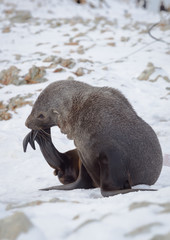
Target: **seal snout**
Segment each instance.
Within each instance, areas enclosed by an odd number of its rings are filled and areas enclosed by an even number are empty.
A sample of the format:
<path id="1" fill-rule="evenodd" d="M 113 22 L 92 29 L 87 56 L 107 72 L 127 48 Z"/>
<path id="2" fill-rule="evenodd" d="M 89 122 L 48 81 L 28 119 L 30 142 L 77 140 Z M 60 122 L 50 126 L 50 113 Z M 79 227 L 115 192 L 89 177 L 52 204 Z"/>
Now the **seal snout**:
<path id="1" fill-rule="evenodd" d="M 31 129 L 33 129 L 32 126 L 31 122 L 32 122 L 30 118 L 30 116 L 26 119 L 25 124 L 25 126 Z"/>
<path id="2" fill-rule="evenodd" d="M 25 126 L 29 128 L 31 128 L 29 126 L 29 122 L 27 117 L 27 120 L 25 122 Z"/>

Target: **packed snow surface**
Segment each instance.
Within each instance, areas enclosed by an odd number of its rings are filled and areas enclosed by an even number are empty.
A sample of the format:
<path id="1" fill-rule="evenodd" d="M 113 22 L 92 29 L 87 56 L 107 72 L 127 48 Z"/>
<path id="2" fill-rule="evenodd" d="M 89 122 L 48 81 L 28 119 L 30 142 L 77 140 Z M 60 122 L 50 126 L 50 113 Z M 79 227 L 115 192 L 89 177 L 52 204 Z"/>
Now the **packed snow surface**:
<path id="1" fill-rule="evenodd" d="M 170 239 L 170 169 L 169 165 L 170 159 L 170 30 L 168 23 L 168 15 L 149 12 L 136 7 L 133 1 L 89 1 L 85 4 L 77 4 L 72 0 L 46 0 L 40 1 L 0 0 L 0 9 L 1 34 L 0 41 L 0 71 L 7 69 L 13 65 L 20 69 L 19 77 L 25 76 L 33 65 L 46 67 L 46 73 L 45 78 L 49 80 L 43 83 L 16 86 L 11 84 L 6 86 L 0 84 L 0 100 L 7 104 L 10 99 L 18 95 L 24 96 L 30 93 L 34 94 L 28 99 L 34 102 L 41 90 L 53 81 L 71 78 L 97 86 L 109 86 L 119 89 L 129 100 L 140 117 L 150 124 L 157 134 L 162 148 L 164 159 L 164 165 L 159 179 L 153 187 L 159 191 L 136 192 L 105 198 L 101 196 L 100 189 L 63 191 L 53 191 L 43 192 L 38 189 L 60 184 L 43 158 L 38 146 L 34 152 L 29 146 L 27 152 L 23 153 L 22 140 L 29 131 L 25 126 L 25 121 L 31 110 L 31 106 L 27 105 L 10 112 L 13 117 L 9 120 L 0 121 L 0 224 L 4 223 L 5 219 L 19 212 L 23 212 L 33 225 L 29 230 L 7 239 L 30 240 L 90 239 L 121 240 L 125 239 L 142 240 Z M 58 150 L 63 152 L 74 148 L 74 144 L 63 135 L 58 128 L 54 126 L 52 133 L 54 143 Z M 76 64 L 71 68 L 58 65 L 52 66 L 49 59 L 45 61 L 50 56 L 66 59 L 72 58 Z M 158 21 L 162 23 L 153 29 L 154 36 L 165 41 L 157 41 L 148 36 L 148 28 Z M 147 72 L 147 67 L 150 62 L 155 71 L 144 80 L 139 80 L 143 71 Z M 2 230 L 0 226 L 0 239 L 5 239 L 1 233 L 10 232 L 11 228 Z M 27 20 L 17 19 L 17 15 L 28 16 Z M 143 188 L 151 188 L 148 186 L 137 186 Z M 55 71 L 56 67 L 62 69 Z"/>

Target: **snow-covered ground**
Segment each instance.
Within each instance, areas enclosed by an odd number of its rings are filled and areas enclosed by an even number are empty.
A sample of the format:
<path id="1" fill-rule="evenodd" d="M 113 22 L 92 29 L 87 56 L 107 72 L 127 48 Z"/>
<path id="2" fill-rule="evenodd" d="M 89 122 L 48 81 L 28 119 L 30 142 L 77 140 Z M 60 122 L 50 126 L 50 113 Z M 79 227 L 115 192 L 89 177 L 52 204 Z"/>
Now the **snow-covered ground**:
<path id="1" fill-rule="evenodd" d="M 160 141 L 166 165 L 170 159 L 170 38 L 170 28 L 167 24 L 169 15 L 156 14 L 136 8 L 132 1 L 85 1 L 88 3 L 80 6 L 71 0 L 29 1 L 15 0 L 0 0 L 0 71 L 15 65 L 20 70 L 19 74 L 21 78 L 26 74 L 33 65 L 46 67 L 46 82 L 37 84 L 14 86 L 16 85 L 0 85 L 0 101 L 7 103 L 9 99 L 18 95 L 24 96 L 31 92 L 33 96 L 28 99 L 34 101 L 42 89 L 55 80 L 63 80 L 69 77 L 97 86 L 110 86 L 121 90 L 129 100 L 138 114 L 153 127 Z M 38 147 L 35 152 L 29 147 L 26 153 L 23 153 L 22 140 L 29 131 L 24 124 L 27 117 L 31 110 L 31 106 L 27 105 L 12 112 L 12 119 L 0 122 L 0 239 L 37 240 L 76 239 L 92 239 L 121 240 L 125 239 L 144 240 L 170 239 L 170 167 L 164 166 L 161 175 L 156 184 L 152 187 L 160 190 L 153 192 L 138 192 L 106 198 L 102 197 L 99 189 L 88 190 L 58 191 L 41 192 L 37 189 L 60 184 L 43 158 Z M 61 151 L 71 150 L 74 146 L 56 127 L 52 129 L 52 135 L 55 146 Z M 76 64 L 70 68 L 55 64 L 55 60 L 49 60 L 52 55 L 56 60 L 60 58 L 67 59 L 72 58 Z M 148 35 L 147 30 L 151 25 L 161 20 L 162 24 L 153 29 L 152 33 L 156 37 L 162 39 L 166 42 L 156 41 Z M 143 81 L 142 72 L 147 73 L 148 66 L 152 66 L 153 72 Z M 17 19 L 20 14 L 22 20 Z M 53 70 L 61 68 L 58 72 Z M 26 16 L 25 21 L 22 16 Z"/>

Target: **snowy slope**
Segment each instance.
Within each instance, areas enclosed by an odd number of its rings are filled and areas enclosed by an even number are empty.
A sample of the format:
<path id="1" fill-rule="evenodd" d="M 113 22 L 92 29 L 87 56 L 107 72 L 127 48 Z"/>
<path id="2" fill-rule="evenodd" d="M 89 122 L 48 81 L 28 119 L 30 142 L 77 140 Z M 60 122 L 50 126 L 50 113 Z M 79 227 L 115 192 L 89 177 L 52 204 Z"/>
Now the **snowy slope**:
<path id="1" fill-rule="evenodd" d="M 162 19 L 162 24 L 169 16 L 147 12 L 135 7 L 132 2 L 122 1 L 89 1 L 84 5 L 78 5 L 70 0 L 59 1 L 59 0 L 28 1 L 1 0 L 0 5 L 0 20 L 1 24 L 0 43 L 0 71 L 6 69 L 13 65 L 20 69 L 19 75 L 21 79 L 33 65 L 46 67 L 46 74 L 47 82 L 37 84 L 14 86 L 16 85 L 0 86 L 0 101 L 7 103 L 11 97 L 19 95 L 23 96 L 29 93 L 34 95 L 29 99 L 34 101 L 39 93 L 43 89 L 52 81 L 71 78 L 97 86 L 110 86 L 121 90 L 129 100 L 139 115 L 152 126 L 159 138 L 166 164 L 170 159 L 170 48 L 168 43 L 170 38 L 170 27 L 165 30 L 163 24 L 153 29 L 153 35 L 168 42 L 154 41 L 147 33 L 148 27 Z M 75 239 L 102 239 L 115 240 L 132 239 L 136 240 L 163 239 L 170 239 L 170 167 L 164 166 L 160 177 L 153 187 L 160 190 L 155 192 L 140 192 L 106 198 L 102 197 L 99 189 L 89 190 L 75 190 L 67 192 L 60 191 L 42 192 L 37 189 L 59 184 L 51 169 L 44 160 L 38 147 L 35 152 L 29 147 L 26 154 L 22 151 L 22 140 L 29 131 L 25 126 L 24 122 L 31 110 L 31 106 L 27 105 L 21 108 L 17 108 L 15 113 L 11 110 L 12 118 L 7 121 L 0 121 L 0 239 L 4 239 L 5 231 L 10 232 L 9 219 L 20 213 L 24 213 L 27 219 L 31 222 L 31 227 L 25 233 L 7 238 L 21 240 L 34 239 L 38 240 Z M 57 128 L 52 128 L 53 142 L 60 151 L 64 151 L 74 148 L 73 142 L 69 141 Z M 51 56 L 65 59 L 72 58 L 76 64 L 71 68 L 64 67 L 52 61 L 43 61 Z M 155 72 L 145 80 L 137 79 L 147 67 L 148 63 L 152 63 Z M 28 20 L 20 21 L 16 17 L 24 11 L 24 16 L 28 15 Z M 83 76 L 78 76 L 77 71 L 80 67 Z M 58 68 L 63 68 L 63 72 L 53 72 Z M 15 227 L 16 221 L 11 225 Z"/>

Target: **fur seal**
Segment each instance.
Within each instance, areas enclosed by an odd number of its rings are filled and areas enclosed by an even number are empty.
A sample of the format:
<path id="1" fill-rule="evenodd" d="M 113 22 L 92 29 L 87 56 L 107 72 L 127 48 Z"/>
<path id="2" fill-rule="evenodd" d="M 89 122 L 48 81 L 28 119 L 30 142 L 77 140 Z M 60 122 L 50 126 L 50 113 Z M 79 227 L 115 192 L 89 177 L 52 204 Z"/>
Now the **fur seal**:
<path id="1" fill-rule="evenodd" d="M 26 121 L 25 125 L 34 131 L 47 129 L 53 126 L 58 126 L 63 134 L 67 134 L 68 139 L 73 139 L 81 162 L 79 171 L 79 175 L 76 181 L 72 183 L 48 188 L 43 190 L 70 190 L 80 188 L 87 189 L 93 187 L 100 187 L 102 196 L 110 196 L 121 193 L 125 193 L 133 191 L 137 191 L 137 189 L 131 189 L 132 186 L 142 184 L 152 185 L 156 182 L 161 172 L 163 159 L 160 145 L 157 136 L 151 127 L 137 115 L 129 102 L 122 93 L 115 89 L 107 87 L 94 87 L 84 83 L 76 81 L 65 80 L 55 82 L 46 87 L 41 93 L 35 102 L 32 110 Z"/>

